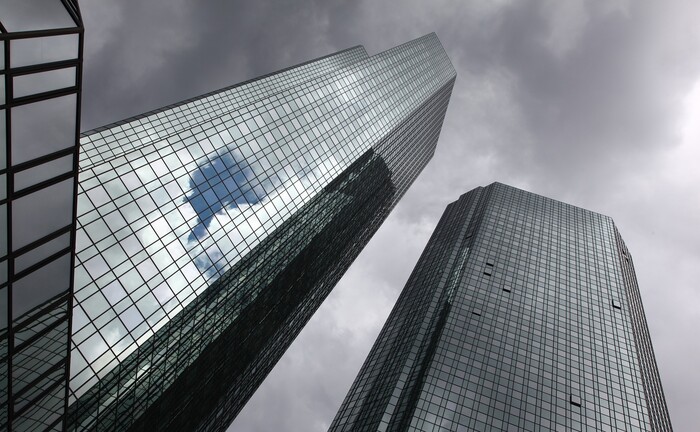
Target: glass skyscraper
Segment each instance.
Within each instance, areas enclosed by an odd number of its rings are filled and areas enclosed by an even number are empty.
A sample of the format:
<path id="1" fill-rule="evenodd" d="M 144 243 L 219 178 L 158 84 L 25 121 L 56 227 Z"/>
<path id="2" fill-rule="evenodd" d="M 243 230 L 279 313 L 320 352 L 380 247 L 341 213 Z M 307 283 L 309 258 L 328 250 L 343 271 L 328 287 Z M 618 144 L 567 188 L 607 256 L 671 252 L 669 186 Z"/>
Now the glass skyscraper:
<path id="1" fill-rule="evenodd" d="M 546 430 L 569 431 L 668 431 L 672 430 L 639 293 L 631 257 L 612 219 L 603 215 L 497 183 L 468 192 L 448 206 L 332 424 L 329 431 L 525 431 Z"/>
<path id="2" fill-rule="evenodd" d="M 436 36 L 431 34 L 371 57 L 360 46 L 82 134 L 80 145 L 74 298 L 68 423 L 71 430 L 224 430 L 236 415 L 433 155 L 456 74 Z"/>
<path id="3" fill-rule="evenodd" d="M 72 297 L 77 172 L 83 27 L 77 4 L 71 0 L 28 1 L 3 0 L 0 6 L 0 431 L 63 431 L 68 391 L 70 340 L 70 316 Z"/>

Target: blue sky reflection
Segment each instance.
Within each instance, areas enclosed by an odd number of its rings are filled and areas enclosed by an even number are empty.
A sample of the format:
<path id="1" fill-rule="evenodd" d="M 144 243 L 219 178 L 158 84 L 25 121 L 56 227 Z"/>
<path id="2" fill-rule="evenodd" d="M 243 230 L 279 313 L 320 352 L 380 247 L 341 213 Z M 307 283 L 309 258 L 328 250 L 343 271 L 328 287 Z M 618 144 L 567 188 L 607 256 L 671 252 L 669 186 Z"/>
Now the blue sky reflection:
<path id="1" fill-rule="evenodd" d="M 190 193 L 184 198 L 185 202 L 190 204 L 196 213 L 199 221 L 192 230 L 187 240 L 192 241 L 201 239 L 206 235 L 207 229 L 214 216 L 226 208 L 230 209 L 235 208 L 242 204 L 247 204 L 251 205 L 259 203 L 266 194 L 261 186 L 254 190 L 249 181 L 255 177 L 255 173 L 241 156 L 237 157 L 232 153 L 218 154 L 213 160 L 199 166 L 191 175 L 190 182 Z"/>

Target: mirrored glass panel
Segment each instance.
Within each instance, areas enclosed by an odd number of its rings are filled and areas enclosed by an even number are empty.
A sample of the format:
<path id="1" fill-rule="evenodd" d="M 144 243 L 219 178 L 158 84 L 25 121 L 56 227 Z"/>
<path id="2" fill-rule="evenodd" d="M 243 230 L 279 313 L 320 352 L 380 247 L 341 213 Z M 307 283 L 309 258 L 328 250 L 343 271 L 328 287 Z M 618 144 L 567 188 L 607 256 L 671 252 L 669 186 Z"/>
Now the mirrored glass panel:
<path id="1" fill-rule="evenodd" d="M 7 221 L 8 220 L 7 213 L 7 204 L 1 204 L 0 207 L 0 257 L 6 256 L 7 252 L 7 244 L 8 240 Z"/>
<path id="2" fill-rule="evenodd" d="M 32 309 L 43 304 L 48 300 L 69 289 L 69 280 L 71 272 L 70 263 L 70 254 L 66 254 L 13 283 L 12 303 L 13 309 L 13 321 Z"/>
<path id="3" fill-rule="evenodd" d="M 30 345 L 37 345 L 35 337 L 39 334 L 45 334 L 50 327 L 54 326 L 57 321 L 68 321 L 68 299 L 54 305 L 43 313 L 40 318 L 34 317 L 28 317 L 29 321 L 16 322 L 12 324 L 20 324 L 14 330 L 14 337 L 15 347 L 21 349 Z"/>
<path id="4" fill-rule="evenodd" d="M 82 358 L 82 367 L 70 371 L 77 378 L 71 386 L 76 396 L 96 401 L 94 393 L 84 394 L 101 370 L 110 369 L 113 363 L 101 361 L 136 348 L 150 350 L 144 343 L 149 331 L 175 338 L 181 310 L 218 311 L 215 302 L 231 302 L 231 312 L 221 311 L 233 323 L 241 310 L 265 296 L 265 285 L 301 251 L 311 258 L 310 244 L 328 245 L 332 240 L 317 236 L 321 232 L 333 235 L 347 212 L 370 216 L 388 209 L 394 192 L 388 164 L 414 167 L 419 171 L 434 143 L 447 99 L 435 92 L 447 89 L 455 73 L 438 42 L 428 39 L 343 67 L 338 72 L 309 77 L 295 70 L 282 74 L 130 120 L 83 136 L 77 238 L 81 238 L 77 252 L 75 298 L 83 313 L 82 326 L 75 326 L 73 359 Z M 440 101 L 434 117 L 437 127 L 426 127 L 426 139 L 414 139 L 413 133 L 389 134 L 404 125 L 429 100 Z M 389 162 L 372 156 L 371 145 L 414 149 L 413 143 L 420 151 L 410 163 L 397 158 Z M 135 369 L 148 370 L 138 385 L 159 380 L 150 373 L 161 367 L 188 367 L 167 356 L 153 364 L 141 363 Z M 215 338 L 226 326 L 218 317 L 203 321 L 216 322 L 217 328 L 198 326 L 197 332 L 207 338 Z M 201 298 L 206 305 L 191 302 L 225 274 L 227 286 Z M 207 343 L 187 333 L 186 342 L 195 352 Z M 367 181 L 367 188 L 357 187 L 375 198 L 366 200 L 348 184 Z M 402 167 L 402 179 L 409 184 L 416 172 Z M 113 370 L 127 380 L 135 379 L 131 370 Z M 388 187 L 373 195 L 376 185 Z M 334 240 L 343 246 L 356 243 Z"/>
<path id="5" fill-rule="evenodd" d="M 4 286 L 0 291 L 0 330 L 5 330 L 8 325 L 8 305 L 7 298 L 8 288 Z"/>
<path id="6" fill-rule="evenodd" d="M 8 280 L 8 275 L 7 260 L 3 259 L 0 263 L 0 285 L 5 284 Z"/>
<path id="7" fill-rule="evenodd" d="M 48 257 L 66 248 L 70 245 L 70 233 L 65 233 L 57 238 L 49 241 L 15 258 L 14 263 L 14 269 L 15 273 L 18 273 Z"/>
<path id="8" fill-rule="evenodd" d="M 71 27 L 76 27 L 75 23 L 60 0 L 3 0 L 0 10 L 2 23 L 9 32 L 13 32 L 37 30 L 56 29 Z"/>
<path id="9" fill-rule="evenodd" d="M 76 83 L 76 67 L 58 69 L 17 76 L 13 77 L 13 97 L 16 98 L 74 86 Z"/>
<path id="10" fill-rule="evenodd" d="M 15 107 L 12 111 L 12 160 L 13 164 L 21 163 L 71 147 L 75 145 L 76 109 L 76 95 L 72 94 Z"/>
<path id="11" fill-rule="evenodd" d="M 0 112 L 0 170 L 6 168 L 6 126 L 5 128 L 6 122 L 6 113 L 4 109 L 1 109 Z"/>
<path id="12" fill-rule="evenodd" d="M 23 364 L 21 365 L 24 373 L 19 377 L 13 376 L 13 386 L 25 387 L 33 381 L 30 380 L 39 378 L 39 373 L 44 372 L 62 358 L 60 355 L 60 347 L 56 346 L 56 341 L 44 340 L 48 337 L 60 337 L 60 331 L 65 331 L 65 328 L 60 328 L 42 336 L 38 342 L 42 345 L 42 349 L 44 344 L 52 344 L 46 349 L 34 350 L 28 354 L 27 358 L 21 358 Z M 40 378 L 35 385 L 31 385 L 17 397 L 14 400 L 14 409 L 19 411 L 31 404 L 36 405 L 31 409 L 33 410 L 44 404 L 43 401 L 37 403 L 36 398 L 41 399 L 41 395 L 59 382 L 63 380 L 63 371 L 60 369 L 50 372 L 48 376 Z M 21 429 L 15 428 L 15 430 L 42 430 L 42 425 L 37 418 L 33 418 L 34 426 L 37 429 Z M 46 423 L 51 422 L 52 417 L 48 417 L 45 421 Z M 39 367 L 34 369 L 37 363 Z M 61 400 L 54 401 L 57 403 Z"/>
<path id="13" fill-rule="evenodd" d="M 14 175 L 14 190 L 18 191 L 33 185 L 71 171 L 73 167 L 73 155 L 71 154 L 19 172 Z"/>
<path id="14" fill-rule="evenodd" d="M 11 40 L 11 67 L 16 67 L 74 59 L 78 57 L 78 46 L 79 38 L 77 34 L 21 39 Z"/>
<path id="15" fill-rule="evenodd" d="M 17 416 L 13 422 L 13 430 L 22 431 L 29 431 L 42 430 L 47 425 L 59 419 L 65 408 L 63 401 L 65 390 L 63 386 L 59 386 L 54 388 L 41 399 L 32 403 L 31 408 L 23 411 L 21 415 Z M 61 432 L 63 429 L 61 422 L 57 425 L 46 431 L 55 432 Z"/>
<path id="16" fill-rule="evenodd" d="M 71 178 L 20 198 L 13 201 L 13 213 L 12 217 L 13 225 L 13 246 L 15 250 L 22 247 L 72 223 L 72 207 L 73 179 Z"/>

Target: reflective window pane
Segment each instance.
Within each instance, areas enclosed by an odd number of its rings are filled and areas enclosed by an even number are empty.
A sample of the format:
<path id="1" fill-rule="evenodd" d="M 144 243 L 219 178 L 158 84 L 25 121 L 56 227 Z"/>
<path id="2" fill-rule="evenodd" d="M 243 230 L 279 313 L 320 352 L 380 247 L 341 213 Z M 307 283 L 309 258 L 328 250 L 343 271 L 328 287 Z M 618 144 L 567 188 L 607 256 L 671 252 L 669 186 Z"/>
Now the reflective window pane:
<path id="1" fill-rule="evenodd" d="M 13 79 L 13 97 L 17 98 L 34 94 L 75 86 L 76 70 L 75 66 L 70 68 L 66 68 L 40 72 L 25 75 L 15 76 Z"/>
<path id="2" fill-rule="evenodd" d="M 25 162 L 75 145 L 76 95 L 72 94 L 60 97 L 23 105 L 13 108 L 12 115 L 12 158 L 13 164 Z"/>
<path id="3" fill-rule="evenodd" d="M 3 4 L 0 8 L 0 12 L 2 12 L 2 22 L 8 32 L 28 31 L 35 30 L 57 29 L 71 27 L 76 27 L 75 23 L 60 0 L 3 0 Z"/>
<path id="4" fill-rule="evenodd" d="M 0 291 L 0 330 L 5 330 L 8 325 L 8 307 L 7 296 L 8 288 L 4 286 Z"/>
<path id="5" fill-rule="evenodd" d="M 72 207 L 73 179 L 71 178 L 13 201 L 13 213 L 12 217 L 13 223 L 13 248 L 16 249 L 24 246 L 72 223 Z"/>
<path id="6" fill-rule="evenodd" d="M 73 167 L 73 155 L 68 155 L 20 172 L 19 172 L 14 175 L 14 189 L 17 191 L 41 182 L 71 171 Z"/>
<path id="7" fill-rule="evenodd" d="M 11 67 L 17 67 L 73 59 L 77 58 L 78 54 L 78 46 L 79 38 L 77 34 L 63 35 L 46 37 L 19 39 L 11 41 Z"/>
<path id="8" fill-rule="evenodd" d="M 65 233 L 59 237 L 41 245 L 15 258 L 14 265 L 14 269 L 15 273 L 19 272 L 37 263 L 53 254 L 58 252 L 63 249 L 67 248 L 70 244 L 70 233 Z"/>
<path id="9" fill-rule="evenodd" d="M 6 168 L 6 126 L 5 128 L 6 120 L 6 114 L 3 108 L 0 112 L 0 169 Z"/>
<path id="10" fill-rule="evenodd" d="M 7 212 L 7 205 L 3 203 L 0 207 L 0 257 L 4 257 L 7 253 L 7 244 L 8 240 L 7 225 L 7 219 L 8 221 Z"/>
<path id="11" fill-rule="evenodd" d="M 434 52 L 419 59 L 406 54 L 405 69 L 385 68 L 381 81 L 363 78 L 358 68 L 347 91 L 327 88 L 339 79 L 320 72 L 317 79 L 296 69 L 138 118 L 84 136 L 81 152 L 81 197 L 85 210 L 78 222 L 89 247 L 79 248 L 76 270 L 76 298 L 91 322 L 110 322 L 75 336 L 76 352 L 99 362 L 120 332 L 128 332 L 132 339 L 125 338 L 124 347 L 147 340 L 138 338 L 147 330 L 158 331 L 160 321 L 173 317 L 223 273 L 229 274 L 244 289 L 231 288 L 232 295 L 253 299 L 261 291 L 268 273 L 262 266 L 278 271 L 287 264 L 281 260 L 293 255 L 298 245 L 311 241 L 334 220 L 335 214 L 353 206 L 354 192 L 340 192 L 349 181 L 335 182 L 327 196 L 323 189 L 353 165 L 359 170 L 348 178 L 389 174 L 382 160 L 367 153 L 373 142 L 384 143 L 387 132 L 401 126 L 407 113 L 432 97 L 435 87 L 411 87 L 423 75 L 417 71 L 442 63 L 446 73 L 431 79 L 431 85 L 446 85 L 451 70 L 443 51 L 436 43 Z M 259 258 L 260 270 L 228 272 L 245 256 L 246 266 Z M 292 226 L 306 224 L 293 234 L 270 237 L 277 226 Z M 384 102 L 375 112 L 364 105 L 365 95 Z M 207 319 L 197 331 L 211 338 L 225 326 L 206 331 Z M 72 387 L 80 397 L 84 379 Z M 111 304 L 117 316 L 112 318 L 107 310 Z M 90 332 L 99 332 L 100 338 L 90 339 Z M 237 313 L 221 313 L 233 318 Z"/>
<path id="12" fill-rule="evenodd" d="M 0 262 L 0 285 L 5 284 L 8 280 L 8 275 L 7 260 L 3 260 L 1 261 Z"/>
<path id="13" fill-rule="evenodd" d="M 68 290 L 71 271 L 70 264 L 70 254 L 66 254 L 41 268 L 14 282 L 13 287 L 12 299 L 13 311 L 13 321 L 17 318 L 62 292 Z"/>
<path id="14" fill-rule="evenodd" d="M 46 376 L 39 378 L 40 374 L 62 359 L 60 348 L 55 340 L 48 339 L 54 337 L 60 337 L 67 329 L 63 323 L 58 329 L 54 329 L 45 335 L 41 335 L 37 341 L 37 347 L 33 347 L 32 352 L 23 354 L 13 359 L 13 389 L 18 392 L 22 389 L 21 393 L 13 400 L 13 406 L 16 411 L 22 410 L 32 404 L 28 412 L 22 413 L 20 418 L 13 421 L 13 429 L 18 431 L 43 430 L 42 426 L 52 421 L 56 418 L 51 411 L 58 410 L 64 406 L 59 395 L 48 397 L 41 397 L 43 393 L 49 391 L 54 385 L 58 384 L 60 390 L 63 379 L 61 369 L 52 371 Z M 32 379 L 39 379 L 34 383 Z"/>

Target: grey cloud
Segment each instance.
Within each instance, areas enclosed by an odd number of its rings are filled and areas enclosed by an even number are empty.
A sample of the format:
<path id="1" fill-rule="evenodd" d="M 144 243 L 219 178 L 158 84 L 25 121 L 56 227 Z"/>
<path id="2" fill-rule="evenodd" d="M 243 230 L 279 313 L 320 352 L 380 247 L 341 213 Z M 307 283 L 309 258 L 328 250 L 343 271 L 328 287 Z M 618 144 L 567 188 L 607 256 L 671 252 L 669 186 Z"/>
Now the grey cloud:
<path id="1" fill-rule="evenodd" d="M 146 2 L 127 0 L 116 6 L 110 2 L 91 0 L 81 3 L 86 25 L 86 71 L 84 75 L 84 92 L 89 95 L 84 104 L 83 129 L 94 128 L 124 117 L 134 115 L 245 80 L 348 47 L 330 45 L 323 36 L 327 28 L 327 16 L 333 8 L 334 2 L 319 2 L 303 5 L 293 2 L 218 1 L 204 2 L 159 0 Z M 109 22 L 104 28 L 99 24 L 105 17 Z"/>
<path id="2" fill-rule="evenodd" d="M 565 7 L 551 0 L 474 2 L 452 0 L 420 1 L 216 1 L 202 2 L 82 0 L 87 30 L 83 102 L 83 129 L 98 126 L 361 43 L 373 54 L 435 30 L 459 72 L 436 156 L 233 425 L 230 430 L 326 430 L 446 204 L 473 187 L 497 180 L 613 216 L 633 254 L 672 418 L 678 430 L 692 429 L 700 420 L 697 412 L 700 352 L 693 330 L 700 326 L 698 281 L 700 277 L 700 231 L 694 228 L 700 218 L 699 181 L 692 161 L 700 142 L 682 144 L 683 100 L 700 77 L 700 34 L 694 21 L 700 7 L 690 0 L 619 2 L 574 1 Z"/>

